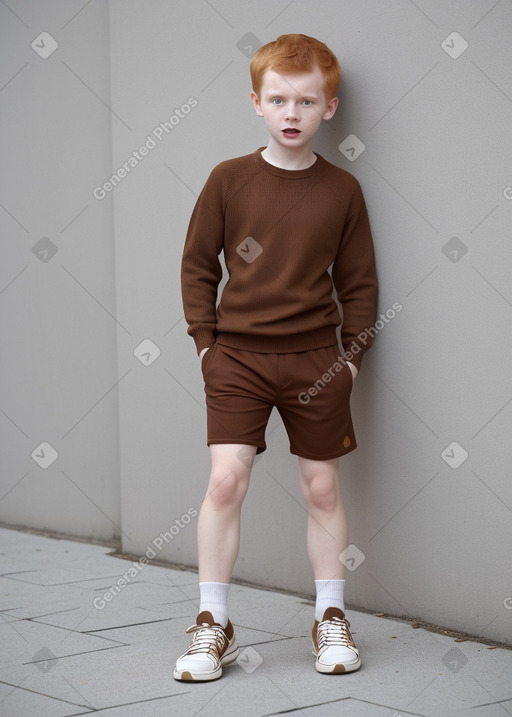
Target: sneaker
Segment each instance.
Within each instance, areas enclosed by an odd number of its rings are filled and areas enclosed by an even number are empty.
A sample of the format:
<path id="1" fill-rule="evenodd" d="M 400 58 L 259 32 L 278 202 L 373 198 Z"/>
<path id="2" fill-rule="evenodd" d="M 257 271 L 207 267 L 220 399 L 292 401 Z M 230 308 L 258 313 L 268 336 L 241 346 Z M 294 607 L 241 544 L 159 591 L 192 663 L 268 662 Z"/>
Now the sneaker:
<path id="1" fill-rule="evenodd" d="M 205 681 L 219 679 L 222 674 L 222 666 L 233 662 L 239 654 L 239 648 L 235 639 L 233 626 L 229 620 L 225 628 L 214 622 L 212 614 L 208 611 L 203 611 L 197 616 L 196 624 L 189 627 L 186 632 L 194 632 L 192 643 L 188 650 L 179 657 L 176 663 L 173 675 L 175 680 L 190 681 Z"/>
<path id="2" fill-rule="evenodd" d="M 355 645 L 349 628 L 350 624 L 346 618 L 344 612 L 338 608 L 330 607 L 325 611 L 321 623 L 315 620 L 312 632 L 313 646 L 313 653 L 316 657 L 316 670 L 321 673 L 340 673 L 351 672 L 359 669 L 361 662 L 358 650 Z"/>

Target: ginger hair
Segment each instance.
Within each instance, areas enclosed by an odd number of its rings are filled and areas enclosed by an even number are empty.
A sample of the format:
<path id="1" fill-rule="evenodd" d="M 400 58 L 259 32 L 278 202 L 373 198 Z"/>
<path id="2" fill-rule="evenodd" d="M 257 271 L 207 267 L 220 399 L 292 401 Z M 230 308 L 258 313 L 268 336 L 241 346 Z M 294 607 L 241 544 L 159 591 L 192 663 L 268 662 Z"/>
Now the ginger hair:
<path id="1" fill-rule="evenodd" d="M 337 58 L 325 44 L 315 38 L 302 34 L 285 34 L 259 48 L 251 59 L 250 70 L 253 90 L 259 98 L 264 72 L 268 69 L 284 73 L 294 73 L 311 72 L 316 64 L 321 71 L 324 79 L 323 90 L 328 103 L 336 94 L 340 83 L 341 75 L 340 67 Z"/>

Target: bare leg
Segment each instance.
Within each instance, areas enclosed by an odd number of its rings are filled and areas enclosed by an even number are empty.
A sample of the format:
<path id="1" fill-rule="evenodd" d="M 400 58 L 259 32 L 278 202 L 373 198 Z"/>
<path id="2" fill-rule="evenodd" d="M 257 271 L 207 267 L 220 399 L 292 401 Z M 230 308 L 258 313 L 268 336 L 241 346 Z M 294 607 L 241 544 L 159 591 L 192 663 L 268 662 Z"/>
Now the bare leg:
<path id="1" fill-rule="evenodd" d="M 341 494 L 339 480 L 339 458 L 320 462 L 299 457 L 299 470 L 302 490 L 308 509 L 307 545 L 315 579 L 320 580 L 336 580 L 345 578 L 345 567 L 339 559 L 339 555 L 348 546 L 348 522 Z"/>
<path id="2" fill-rule="evenodd" d="M 207 492 L 199 513 L 197 537 L 198 543 L 199 582 L 214 582 L 229 583 L 238 554 L 240 537 L 240 517 L 242 504 L 248 489 L 251 470 L 256 451 L 255 447 L 236 444 L 210 445 L 212 467 Z"/>

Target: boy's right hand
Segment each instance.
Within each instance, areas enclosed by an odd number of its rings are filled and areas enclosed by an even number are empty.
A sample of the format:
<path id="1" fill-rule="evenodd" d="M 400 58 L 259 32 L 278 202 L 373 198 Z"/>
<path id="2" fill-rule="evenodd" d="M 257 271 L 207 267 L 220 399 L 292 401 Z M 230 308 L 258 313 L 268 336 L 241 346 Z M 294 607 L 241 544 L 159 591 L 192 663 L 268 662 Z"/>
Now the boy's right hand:
<path id="1" fill-rule="evenodd" d="M 199 355 L 200 359 L 201 364 L 202 362 L 202 360 L 205 354 L 209 349 L 211 347 L 207 347 L 203 349 L 202 349 Z"/>
<path id="2" fill-rule="evenodd" d="M 359 371 L 355 365 L 349 361 L 347 361 L 347 365 L 348 365 L 350 370 L 352 374 L 353 382 L 357 376 Z"/>

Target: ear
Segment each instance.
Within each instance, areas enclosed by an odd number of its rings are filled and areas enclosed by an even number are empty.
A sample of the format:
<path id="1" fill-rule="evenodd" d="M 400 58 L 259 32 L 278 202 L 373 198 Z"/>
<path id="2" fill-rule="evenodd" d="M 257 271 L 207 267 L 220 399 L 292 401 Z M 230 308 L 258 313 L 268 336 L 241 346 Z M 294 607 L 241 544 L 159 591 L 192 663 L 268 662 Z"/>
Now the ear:
<path id="1" fill-rule="evenodd" d="M 330 100 L 330 101 L 327 106 L 327 109 L 323 116 L 323 120 L 328 120 L 332 118 L 334 115 L 339 103 L 339 97 L 335 97 Z"/>
<path id="2" fill-rule="evenodd" d="M 250 98 L 258 116 L 263 116 L 263 111 L 262 111 L 258 97 L 254 91 L 253 90 L 250 94 Z"/>

